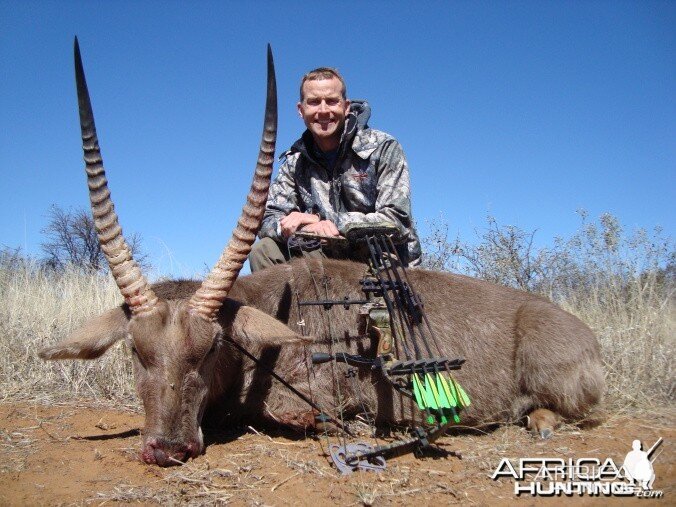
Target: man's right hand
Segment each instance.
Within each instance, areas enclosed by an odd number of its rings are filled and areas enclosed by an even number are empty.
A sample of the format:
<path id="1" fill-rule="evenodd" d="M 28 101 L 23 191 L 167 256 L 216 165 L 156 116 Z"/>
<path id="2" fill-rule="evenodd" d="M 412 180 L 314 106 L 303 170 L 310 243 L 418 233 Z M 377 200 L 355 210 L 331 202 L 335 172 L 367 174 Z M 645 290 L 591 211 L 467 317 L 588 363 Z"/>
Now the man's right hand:
<path id="1" fill-rule="evenodd" d="M 282 237 L 287 238 L 294 234 L 299 229 L 306 225 L 319 223 L 320 219 L 318 215 L 311 214 L 294 211 L 285 216 L 280 221 Z"/>

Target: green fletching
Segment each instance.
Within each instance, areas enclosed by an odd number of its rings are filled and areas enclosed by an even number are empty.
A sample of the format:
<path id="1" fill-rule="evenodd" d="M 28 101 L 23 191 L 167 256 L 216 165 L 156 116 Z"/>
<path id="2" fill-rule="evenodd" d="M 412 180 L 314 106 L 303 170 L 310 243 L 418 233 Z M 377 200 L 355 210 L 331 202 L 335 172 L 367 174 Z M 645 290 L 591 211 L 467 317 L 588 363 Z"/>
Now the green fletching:
<path id="1" fill-rule="evenodd" d="M 435 393 L 436 389 L 434 385 L 434 382 L 429 374 L 426 374 L 424 381 L 425 392 L 425 396 L 427 407 L 437 410 L 439 409 L 438 397 Z"/>
<path id="2" fill-rule="evenodd" d="M 438 374 L 437 378 L 438 388 L 439 392 L 443 392 L 448 402 L 447 408 L 458 407 L 457 398 L 452 394 L 453 392 L 449 387 L 448 383 L 445 378 L 442 374 Z"/>
<path id="3" fill-rule="evenodd" d="M 443 408 L 443 406 L 441 402 L 441 399 L 439 395 L 434 377 L 430 373 L 426 373 L 426 381 L 429 385 L 435 400 L 439 408 Z"/>
<path id="4" fill-rule="evenodd" d="M 415 401 L 420 409 L 427 411 L 426 423 L 433 424 L 438 422 L 445 425 L 451 416 L 455 423 L 460 423 L 459 411 L 463 408 L 468 407 L 471 403 L 468 395 L 456 380 L 451 377 L 446 378 L 442 373 L 436 372 L 435 374 L 427 373 L 423 375 L 413 374 L 411 382 Z"/>
<path id="5" fill-rule="evenodd" d="M 462 387 L 455 380 L 451 378 L 452 381 L 455 387 L 458 394 L 458 398 L 462 406 L 462 407 L 466 407 L 470 406 L 471 402 L 469 397 Z"/>
<path id="6" fill-rule="evenodd" d="M 447 384 L 446 384 L 449 389 L 450 397 L 453 403 L 454 408 L 455 407 L 460 407 L 459 396 L 457 391 L 455 382 L 453 381 L 452 377 L 449 377 Z"/>
<path id="7" fill-rule="evenodd" d="M 450 400 L 448 398 L 445 390 L 443 384 L 443 376 L 438 373 L 435 374 L 436 386 L 436 391 L 437 391 L 441 407 L 446 408 L 451 408 L 452 405 Z"/>
<path id="8" fill-rule="evenodd" d="M 424 410 L 425 408 L 425 403 L 423 393 L 424 388 L 423 388 L 417 375 L 415 373 L 412 378 L 413 391 L 416 403 L 418 404 L 419 409 Z"/>

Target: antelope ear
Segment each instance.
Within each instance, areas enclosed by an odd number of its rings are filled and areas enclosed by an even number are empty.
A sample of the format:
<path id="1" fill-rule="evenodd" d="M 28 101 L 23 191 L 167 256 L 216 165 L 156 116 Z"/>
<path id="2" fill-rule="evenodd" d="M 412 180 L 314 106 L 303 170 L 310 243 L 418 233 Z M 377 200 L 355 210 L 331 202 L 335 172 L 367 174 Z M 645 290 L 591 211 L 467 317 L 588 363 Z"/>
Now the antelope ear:
<path id="1" fill-rule="evenodd" d="M 303 343 L 308 344 L 314 341 L 309 337 L 305 337 L 298 334 L 282 323 L 269 315 L 259 310 L 249 306 L 242 305 L 237 308 L 236 313 L 232 322 L 231 333 L 232 338 L 238 341 L 247 341 L 267 346 L 290 344 L 298 344 Z"/>
<path id="2" fill-rule="evenodd" d="M 39 357 L 46 360 L 67 359 L 93 359 L 99 357 L 113 344 L 127 335 L 127 329 L 129 318 L 128 311 L 121 307 L 117 307 L 89 320 L 80 328 L 75 331 L 65 340 L 57 344 L 39 350 Z"/>

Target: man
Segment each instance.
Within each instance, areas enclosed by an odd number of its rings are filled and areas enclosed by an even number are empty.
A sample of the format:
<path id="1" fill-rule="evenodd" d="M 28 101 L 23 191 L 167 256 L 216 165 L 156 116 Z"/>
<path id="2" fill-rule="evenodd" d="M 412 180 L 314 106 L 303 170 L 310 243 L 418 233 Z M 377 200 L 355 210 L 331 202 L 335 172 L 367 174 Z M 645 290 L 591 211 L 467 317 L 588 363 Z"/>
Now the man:
<path id="1" fill-rule="evenodd" d="M 314 70 L 304 76 L 301 83 L 298 111 L 307 128 L 300 139 L 282 155 L 285 159 L 274 182 L 271 186 L 260 234 L 261 240 L 254 245 L 250 257 L 251 270 L 255 271 L 290 260 L 285 241 L 299 230 L 321 236 L 332 237 L 343 235 L 350 224 L 391 222 L 399 229 L 393 240 L 404 263 L 410 266 L 419 265 L 421 253 L 419 239 L 412 223 L 408 167 L 401 147 L 395 139 L 386 133 L 369 128 L 370 106 L 364 101 L 347 101 L 345 81 L 335 69 L 322 67 Z"/>

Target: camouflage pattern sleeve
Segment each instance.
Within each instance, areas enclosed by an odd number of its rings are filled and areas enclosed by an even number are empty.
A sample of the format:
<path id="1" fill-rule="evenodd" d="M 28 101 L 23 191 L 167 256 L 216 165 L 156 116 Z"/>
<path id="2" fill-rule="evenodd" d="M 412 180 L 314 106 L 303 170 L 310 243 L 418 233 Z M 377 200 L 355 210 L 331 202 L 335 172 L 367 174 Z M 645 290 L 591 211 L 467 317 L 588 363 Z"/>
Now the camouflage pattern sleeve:
<path id="1" fill-rule="evenodd" d="M 295 169 L 295 164 L 290 163 L 288 157 L 280 168 L 278 174 L 270 187 L 264 215 L 261 228 L 258 234 L 260 238 L 269 237 L 277 241 L 285 241 L 281 235 L 281 231 L 279 223 L 282 218 L 293 211 L 299 211 L 295 178 L 293 173 Z"/>
<path id="2" fill-rule="evenodd" d="M 355 212 L 328 212 L 326 218 L 335 223 L 341 234 L 345 233 L 346 226 L 353 223 L 380 223 L 384 221 L 393 222 L 399 229 L 399 235 L 394 239 L 400 242 L 407 241 L 410 237 L 410 232 L 412 228 L 410 182 L 408 166 L 401 146 L 395 139 L 385 143 L 379 153 L 375 152 L 371 157 L 378 156 L 376 164 L 377 183 L 376 188 L 377 193 L 374 212 L 369 213 Z"/>

